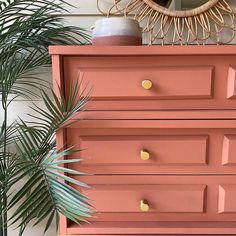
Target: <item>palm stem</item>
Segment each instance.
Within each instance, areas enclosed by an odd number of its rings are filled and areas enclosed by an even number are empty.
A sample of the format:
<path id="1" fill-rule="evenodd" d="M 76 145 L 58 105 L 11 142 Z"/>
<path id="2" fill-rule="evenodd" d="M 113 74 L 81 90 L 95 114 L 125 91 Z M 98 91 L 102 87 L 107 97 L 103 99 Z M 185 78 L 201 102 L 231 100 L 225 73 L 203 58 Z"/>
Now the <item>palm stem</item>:
<path id="1" fill-rule="evenodd" d="M 4 108 L 4 112 L 3 131 L 3 140 L 4 138 L 3 147 L 3 158 L 2 162 L 4 163 L 3 168 L 4 166 L 3 181 L 3 185 L 2 183 L 3 191 L 1 198 L 2 205 L 1 218 L 1 223 L 2 234 L 3 236 L 7 236 L 7 210 L 6 212 L 7 204 L 7 197 L 5 189 L 6 185 L 6 178 L 7 164 L 6 166 L 7 160 L 6 161 L 7 157 L 7 118 L 8 120 L 7 113 L 7 107 L 6 102 L 3 107 Z"/>
<path id="2" fill-rule="evenodd" d="M 3 213 L 1 209 L 0 214 L 0 236 L 4 236 L 3 233 L 3 227 L 4 229 L 3 222 Z M 1 198 L 0 204 L 2 204 L 2 200 Z"/>
<path id="3" fill-rule="evenodd" d="M 8 228 L 7 221 L 7 212 L 8 211 L 4 210 L 3 215 L 3 222 L 4 220 L 3 225 L 3 230 L 4 236 L 7 236 L 8 235 L 7 226 Z M 6 193 L 4 193 L 3 198 L 3 205 L 6 206 L 7 206 L 7 197 Z"/>

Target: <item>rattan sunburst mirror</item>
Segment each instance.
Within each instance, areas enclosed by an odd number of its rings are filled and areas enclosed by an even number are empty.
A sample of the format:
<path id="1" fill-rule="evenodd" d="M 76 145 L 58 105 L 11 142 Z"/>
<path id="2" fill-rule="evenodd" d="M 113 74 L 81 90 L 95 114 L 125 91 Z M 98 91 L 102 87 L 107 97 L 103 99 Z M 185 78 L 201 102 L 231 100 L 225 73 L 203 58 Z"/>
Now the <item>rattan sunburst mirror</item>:
<path id="1" fill-rule="evenodd" d="M 149 44 L 204 44 L 208 43 L 223 44 L 228 44 L 234 39 L 236 30 L 235 23 L 235 12 L 230 3 L 226 0 L 200 0 L 199 5 L 192 9 L 173 9 L 172 5 L 175 0 L 97 0 L 98 9 L 106 16 L 117 15 L 121 15 L 125 17 L 132 17 L 140 22 L 143 28 L 143 32 L 149 34 Z M 106 9 L 104 9 L 104 1 L 106 1 Z"/>

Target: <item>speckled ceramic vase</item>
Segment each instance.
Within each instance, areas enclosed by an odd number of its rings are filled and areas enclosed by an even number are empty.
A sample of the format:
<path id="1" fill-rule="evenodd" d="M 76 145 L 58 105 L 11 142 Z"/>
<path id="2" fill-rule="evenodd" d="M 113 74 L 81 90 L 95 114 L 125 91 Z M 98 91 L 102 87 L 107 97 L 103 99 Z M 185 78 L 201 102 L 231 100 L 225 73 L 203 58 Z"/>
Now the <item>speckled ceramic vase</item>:
<path id="1" fill-rule="evenodd" d="M 124 18 L 112 17 L 114 18 L 106 18 L 96 21 L 95 25 L 92 27 L 93 31 L 92 36 L 92 44 L 95 45 L 142 45 L 142 30 L 139 25 L 139 24 L 136 20 L 132 19 Z"/>

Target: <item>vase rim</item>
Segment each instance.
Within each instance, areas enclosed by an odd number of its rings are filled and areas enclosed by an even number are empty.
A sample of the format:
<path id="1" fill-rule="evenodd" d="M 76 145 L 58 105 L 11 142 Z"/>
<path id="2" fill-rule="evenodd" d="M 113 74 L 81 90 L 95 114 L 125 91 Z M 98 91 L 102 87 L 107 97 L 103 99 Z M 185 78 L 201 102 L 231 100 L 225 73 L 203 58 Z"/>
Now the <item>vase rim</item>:
<path id="1" fill-rule="evenodd" d="M 99 23 L 108 22 L 129 22 L 138 23 L 138 21 L 134 19 L 130 18 L 118 17 L 106 17 L 108 18 L 103 18 L 96 21 L 95 24 Z"/>

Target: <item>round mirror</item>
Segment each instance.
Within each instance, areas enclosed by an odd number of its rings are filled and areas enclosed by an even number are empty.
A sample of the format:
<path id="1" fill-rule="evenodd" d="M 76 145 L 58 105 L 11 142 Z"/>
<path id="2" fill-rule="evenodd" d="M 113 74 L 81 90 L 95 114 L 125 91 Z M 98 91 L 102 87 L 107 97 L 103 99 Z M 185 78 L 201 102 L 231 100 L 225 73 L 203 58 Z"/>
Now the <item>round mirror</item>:
<path id="1" fill-rule="evenodd" d="M 197 7 L 196 8 L 183 10 L 182 9 L 178 10 L 172 9 L 169 8 L 170 4 L 177 2 L 175 1 L 173 0 L 168 0 L 170 1 L 164 0 L 142 0 L 149 8 L 155 10 L 155 11 L 163 14 L 166 15 L 174 17 L 192 17 L 197 15 L 202 14 L 210 9 L 211 9 L 216 6 L 217 3 L 221 2 L 221 0 L 209 0 L 202 4 L 198 2 Z M 165 6 L 160 5 L 159 2 L 159 1 L 162 2 L 163 5 L 165 1 Z M 177 1 L 182 3 L 182 1 L 178 1 L 178 0 Z M 193 4 L 191 5 L 197 5 L 195 4 L 197 3 Z"/>
<path id="2" fill-rule="evenodd" d="M 161 6 L 165 7 L 169 7 L 170 5 L 174 0 L 153 0 L 153 1 Z"/>
<path id="3" fill-rule="evenodd" d="M 225 44 L 229 43 L 234 39 L 236 30 L 235 23 L 235 19 L 236 13 L 227 0 L 128 0 L 97 0 L 98 9 L 105 15 L 109 16 L 116 15 L 124 15 L 124 17 L 132 17 L 138 21 L 142 27 L 144 33 L 149 34 L 149 44 L 207 44 L 205 43 Z M 103 1 L 108 2 L 110 1 L 110 7 L 106 10 L 101 10 L 101 5 L 105 5 Z"/>
<path id="4" fill-rule="evenodd" d="M 197 0 L 193 1 L 185 0 L 154 0 L 152 1 L 158 4 L 163 7 L 170 8 L 172 10 L 186 10 L 193 9 L 199 7 L 208 2 L 208 0 Z"/>

